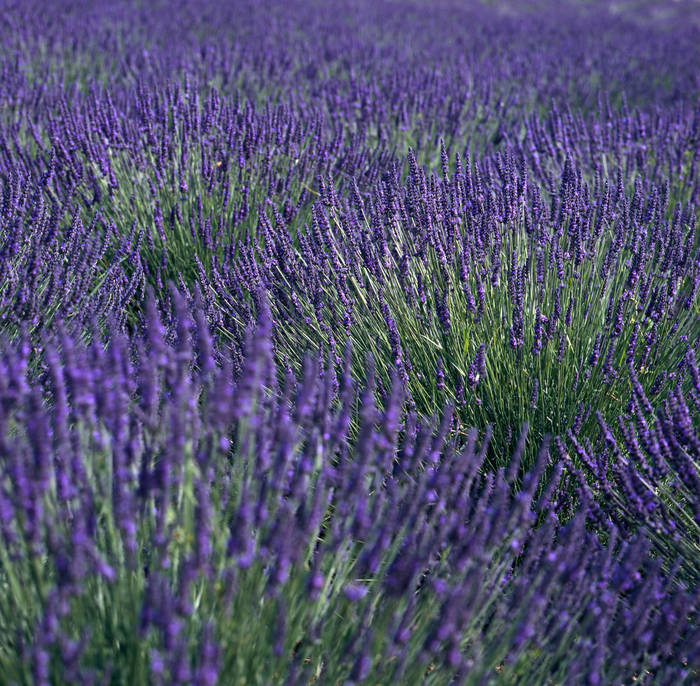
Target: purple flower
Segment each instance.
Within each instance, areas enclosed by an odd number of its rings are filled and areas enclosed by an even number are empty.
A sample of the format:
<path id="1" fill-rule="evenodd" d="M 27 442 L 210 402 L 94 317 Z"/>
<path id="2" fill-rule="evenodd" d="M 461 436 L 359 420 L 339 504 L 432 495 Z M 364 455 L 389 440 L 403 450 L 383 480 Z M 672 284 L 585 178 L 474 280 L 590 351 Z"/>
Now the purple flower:
<path id="1" fill-rule="evenodd" d="M 344 594 L 351 602 L 355 603 L 361 600 L 366 596 L 368 591 L 367 587 L 361 584 L 355 582 L 351 582 L 344 587 Z"/>
<path id="2" fill-rule="evenodd" d="M 529 406 L 532 411 L 536 408 L 537 404 L 539 385 L 539 379 L 536 378 L 533 383 L 530 397 L 530 401 Z"/>

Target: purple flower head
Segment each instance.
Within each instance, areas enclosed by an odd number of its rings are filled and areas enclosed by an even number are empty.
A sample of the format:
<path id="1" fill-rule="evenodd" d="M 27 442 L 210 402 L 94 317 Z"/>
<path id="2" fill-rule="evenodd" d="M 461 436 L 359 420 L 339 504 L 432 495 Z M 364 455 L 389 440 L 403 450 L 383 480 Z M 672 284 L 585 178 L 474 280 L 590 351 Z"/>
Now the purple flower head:
<path id="1" fill-rule="evenodd" d="M 359 601 L 364 598 L 368 594 L 368 590 L 366 586 L 362 584 L 354 582 L 351 582 L 345 586 L 344 590 L 344 594 L 351 602 L 355 603 Z"/>
<path id="2" fill-rule="evenodd" d="M 539 380 L 537 377 L 533 382 L 532 388 L 530 396 L 530 401 L 529 406 L 531 410 L 535 409 L 537 405 L 539 385 Z"/>
<path id="3" fill-rule="evenodd" d="M 468 369 L 467 380 L 469 388 L 473 389 L 477 386 L 481 379 L 483 379 L 485 375 L 485 344 L 481 344 L 475 356 Z"/>

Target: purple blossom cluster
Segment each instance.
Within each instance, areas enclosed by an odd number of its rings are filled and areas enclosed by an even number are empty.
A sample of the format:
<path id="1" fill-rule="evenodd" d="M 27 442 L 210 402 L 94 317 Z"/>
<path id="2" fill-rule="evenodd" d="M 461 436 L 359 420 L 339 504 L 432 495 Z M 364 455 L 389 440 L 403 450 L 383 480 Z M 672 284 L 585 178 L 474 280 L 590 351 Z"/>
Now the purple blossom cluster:
<path id="1" fill-rule="evenodd" d="M 138 250 L 144 233 L 134 226 L 128 235 L 120 235 L 96 207 L 87 216 L 74 187 L 68 187 L 48 197 L 46 189 L 57 167 L 57 160 L 53 156 L 42 178 L 37 181 L 14 171 L 0 181 L 0 234 L 2 241 L 0 252 L 0 317 L 2 331 L 14 337 L 21 331 L 30 332 L 34 341 L 53 329 L 53 322 L 58 319 L 71 328 L 85 329 L 93 319 L 123 321 L 126 315 L 126 305 L 144 291 L 145 281 Z"/>

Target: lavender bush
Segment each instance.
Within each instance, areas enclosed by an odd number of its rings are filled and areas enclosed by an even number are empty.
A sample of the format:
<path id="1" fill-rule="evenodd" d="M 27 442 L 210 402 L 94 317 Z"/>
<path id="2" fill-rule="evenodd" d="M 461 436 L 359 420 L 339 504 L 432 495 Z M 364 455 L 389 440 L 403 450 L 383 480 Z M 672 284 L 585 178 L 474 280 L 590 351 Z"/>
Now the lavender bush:
<path id="1" fill-rule="evenodd" d="M 3 516 L 2 672 L 13 682 L 210 683 L 232 678 L 249 683 L 359 682 L 368 679 L 389 683 L 515 682 L 522 677 L 609 682 L 642 674 L 681 681 L 698 656 L 697 592 L 649 557 L 644 537 L 623 535 L 579 490 L 582 503 L 565 525 L 558 520 L 561 462 L 535 495 L 545 467 L 552 459 L 548 440 L 541 446 L 537 463 L 515 494 L 513 488 L 526 428 L 509 469 L 483 473 L 488 438 L 479 446 L 473 430 L 462 449 L 447 437 L 449 409 L 438 429 L 404 413 L 401 386 L 397 379 L 381 412 L 373 402 L 373 369 L 369 367 L 369 384 L 358 396 L 348 366 L 340 379 L 318 359 L 308 358 L 304 378 L 277 385 L 267 315 L 249 332 L 242 370 L 236 376 L 230 359 L 216 365 L 202 311 L 191 314 L 175 292 L 176 315 L 170 335 L 159 319 L 152 300 L 144 341 L 133 346 L 114 329 L 106 346 L 98 336 L 87 346 L 59 331 L 60 346 L 46 345 L 44 394 L 29 378 L 27 345 L 5 346 L 2 363 L 10 371 L 2 388 Z M 348 440 L 349 418 L 359 400 L 358 439 Z M 606 546 L 586 530 L 588 521 L 607 535 Z"/>
<path id="2" fill-rule="evenodd" d="M 700 679 L 700 245 L 697 218 L 700 195 L 700 13 L 695 3 L 593 2 L 332 2 L 58 2 L 51 5 L 0 1 L 0 682 L 11 684 L 694 684 Z"/>

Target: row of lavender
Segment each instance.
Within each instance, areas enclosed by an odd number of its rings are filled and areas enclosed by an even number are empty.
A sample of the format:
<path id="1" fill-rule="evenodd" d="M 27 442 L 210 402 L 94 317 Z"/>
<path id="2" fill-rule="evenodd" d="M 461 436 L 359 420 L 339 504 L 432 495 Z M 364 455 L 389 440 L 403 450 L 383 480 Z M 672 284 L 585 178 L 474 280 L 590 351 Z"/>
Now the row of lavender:
<path id="1" fill-rule="evenodd" d="M 474 89 L 484 95 L 482 117 L 507 119 L 508 110 L 567 100 L 576 108 L 593 106 L 602 89 L 618 101 L 623 94 L 634 104 L 671 104 L 697 86 L 697 11 L 692 0 L 678 0 L 663 7 L 638 1 L 630 10 L 600 2 L 560 4 L 536 0 L 527 7 L 513 1 L 457 3 L 447 0 L 426 3 L 422 0 L 368 2 L 360 0 L 349 6 L 315 0 L 280 3 L 243 0 L 223 6 L 210 0 L 139 3 L 123 0 L 110 3 L 81 0 L 57 3 L 48 8 L 37 0 L 3 3 L 2 32 L 3 59 L 0 92 L 4 118 L 14 114 L 37 124 L 55 116 L 57 101 L 107 89 L 126 107 L 134 104 L 129 92 L 140 82 L 158 86 L 171 77 L 180 80 L 185 73 L 198 85 L 214 84 L 226 95 L 239 93 L 257 102 L 278 99 L 325 110 L 337 121 L 357 122 L 363 120 L 391 128 L 428 115 L 448 133 L 464 124 L 459 105 Z"/>
<path id="2" fill-rule="evenodd" d="M 700 111 L 689 86 L 698 80 L 698 27 L 689 4 L 663 16 L 612 15 L 603 6 L 512 15 L 506 8 L 385 4 L 370 9 L 236 3 L 224 11 L 200 3 L 171 10 L 72 3 L 61 14 L 33 12 L 25 2 L 4 13 L 0 126 L 0 320 L 3 348 L 0 502 L 2 521 L 0 665 L 11 683 L 545 683 L 692 683 L 697 680 L 700 525 L 700 244 L 698 228 Z M 460 21 L 474 28 L 464 36 L 454 30 Z"/>
<path id="3" fill-rule="evenodd" d="M 0 495 L 3 590 L 0 611 L 5 629 L 0 640 L 3 677 L 10 683 L 314 683 L 511 683 L 524 679 L 531 683 L 681 683 L 692 680 L 699 658 L 698 586 L 681 582 L 681 559 L 668 570 L 642 534 L 630 532 L 616 498 L 598 508 L 582 474 L 547 441 L 513 495 L 526 435 L 525 427 L 508 469 L 486 470 L 489 434 L 480 441 L 474 429 L 459 447 L 449 435 L 450 409 L 437 427 L 406 411 L 398 377 L 378 410 L 372 365 L 361 392 L 351 375 L 349 356 L 340 377 L 319 358 L 307 358 L 302 379 L 287 375 L 280 386 L 273 356 L 270 314 L 263 305 L 258 325 L 249 329 L 241 370 L 230 357 L 217 362 L 203 311 L 172 290 L 175 316 L 164 326 L 151 299 L 143 339 L 133 344 L 114 327 L 106 344 L 97 334 L 90 345 L 79 343 L 62 331 L 46 349 L 48 404 L 32 378 L 29 345 L 3 345 L 0 429 L 4 482 Z M 697 431 L 674 421 L 687 407 L 679 396 L 655 437 L 677 447 L 699 439 Z M 613 463 L 613 473 L 642 493 L 645 507 L 664 509 L 664 502 L 631 466 Z M 673 451 L 664 469 L 683 479 L 688 465 L 682 451 Z M 356 412 L 358 435 L 351 439 L 348 428 Z"/>

